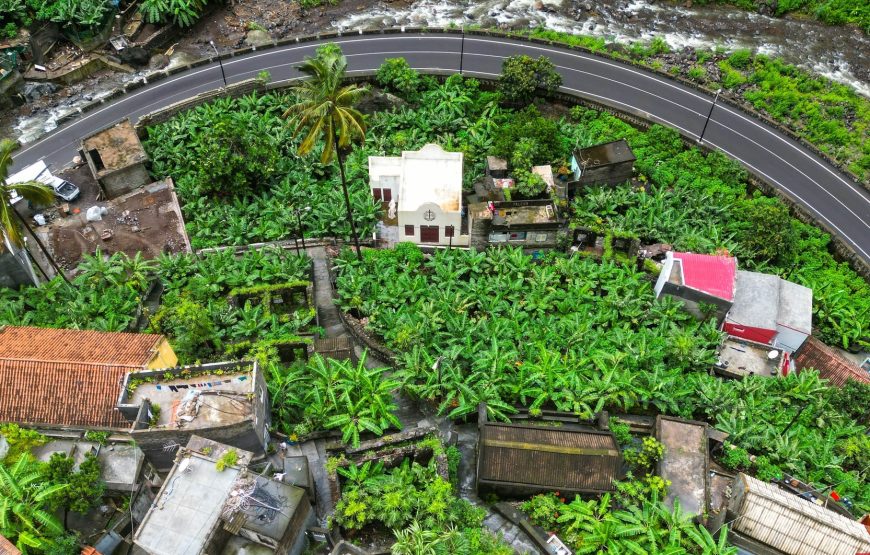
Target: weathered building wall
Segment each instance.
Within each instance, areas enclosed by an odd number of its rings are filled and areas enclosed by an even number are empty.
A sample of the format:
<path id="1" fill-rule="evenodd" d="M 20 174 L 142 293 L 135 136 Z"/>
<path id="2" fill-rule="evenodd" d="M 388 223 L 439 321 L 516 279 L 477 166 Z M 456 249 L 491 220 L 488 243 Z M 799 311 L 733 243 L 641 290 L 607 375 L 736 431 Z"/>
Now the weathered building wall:
<path id="1" fill-rule="evenodd" d="M 185 446 L 192 435 L 196 435 L 257 454 L 263 454 L 262 433 L 254 425 L 251 419 L 222 427 L 202 428 L 179 428 L 147 429 L 132 430 L 131 436 L 150 462 L 161 472 L 168 471 L 172 467 L 177 449 L 166 447 L 171 445 Z"/>
<path id="2" fill-rule="evenodd" d="M 102 177 L 100 182 L 109 199 L 113 199 L 142 187 L 152 182 L 144 164 L 139 164 L 110 173 Z"/>

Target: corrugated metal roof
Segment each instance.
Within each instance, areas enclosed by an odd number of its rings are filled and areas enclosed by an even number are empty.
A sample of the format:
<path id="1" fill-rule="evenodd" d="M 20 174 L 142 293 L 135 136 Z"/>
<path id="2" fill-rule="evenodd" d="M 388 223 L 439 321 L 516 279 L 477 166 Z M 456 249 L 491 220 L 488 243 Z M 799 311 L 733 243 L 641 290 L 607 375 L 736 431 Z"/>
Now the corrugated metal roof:
<path id="1" fill-rule="evenodd" d="M 622 458 L 618 447 L 611 433 L 575 431 L 556 428 L 490 423 L 481 428 L 479 476 L 480 481 L 505 483 L 568 491 L 606 491 L 612 489 L 614 480 L 618 479 L 622 464 Z"/>
<path id="2" fill-rule="evenodd" d="M 731 525 L 734 530 L 790 555 L 854 555 L 860 552 L 870 552 L 870 535 L 860 523 L 828 510 L 810 501 L 780 489 L 776 485 L 760 481 L 741 473 L 735 485 L 740 506 L 733 508 L 737 518 Z"/>
<path id="3" fill-rule="evenodd" d="M 0 535 L 0 555 L 21 555 L 21 552 L 6 538 L 2 535 Z"/>

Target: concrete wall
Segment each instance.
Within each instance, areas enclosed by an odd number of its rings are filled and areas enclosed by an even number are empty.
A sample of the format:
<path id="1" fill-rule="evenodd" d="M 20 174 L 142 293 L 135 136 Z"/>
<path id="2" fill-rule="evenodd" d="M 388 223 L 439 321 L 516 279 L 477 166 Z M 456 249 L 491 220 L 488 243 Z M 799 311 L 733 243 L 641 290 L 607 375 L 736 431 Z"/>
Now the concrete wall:
<path id="1" fill-rule="evenodd" d="M 0 287 L 5 287 L 15 289 L 28 285 L 33 285 L 38 284 L 34 271 L 28 259 L 27 253 L 22 250 L 18 251 L 14 254 L 0 242 Z"/>
<path id="2" fill-rule="evenodd" d="M 253 452 L 258 455 L 263 455 L 262 435 L 263 431 L 256 428 L 252 420 L 247 420 L 222 427 L 204 428 L 150 429 L 132 430 L 131 436 L 150 462 L 161 472 L 165 472 L 172 468 L 173 463 L 177 449 L 163 448 L 174 443 L 182 446 L 186 445 L 192 435 L 196 435 L 234 447 Z"/>
<path id="3" fill-rule="evenodd" d="M 445 227 L 454 226 L 454 236 L 452 240 L 452 246 L 463 246 L 468 244 L 468 236 L 460 236 L 462 220 L 461 211 L 447 212 L 443 211 L 440 206 L 433 203 L 425 203 L 415 211 L 398 211 L 399 241 L 409 241 L 419 244 L 451 245 L 450 238 L 445 237 Z M 437 226 L 439 230 L 438 243 L 422 243 L 420 237 L 420 226 Z M 405 235 L 405 225 L 414 225 L 414 235 Z M 427 221 L 424 216 L 430 209 L 435 217 L 431 221 Z"/>
<path id="4" fill-rule="evenodd" d="M 136 164 L 124 169 L 118 170 L 106 175 L 99 179 L 99 181 L 109 199 L 113 199 L 142 187 L 152 182 L 149 174 L 144 164 Z"/>

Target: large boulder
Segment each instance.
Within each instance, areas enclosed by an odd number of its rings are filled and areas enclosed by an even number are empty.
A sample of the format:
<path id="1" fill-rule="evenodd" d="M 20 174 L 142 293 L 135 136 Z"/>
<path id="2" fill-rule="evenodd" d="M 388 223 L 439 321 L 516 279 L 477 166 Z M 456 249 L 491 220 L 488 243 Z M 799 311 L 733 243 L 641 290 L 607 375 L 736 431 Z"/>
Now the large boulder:
<path id="1" fill-rule="evenodd" d="M 122 63 L 135 66 L 143 66 L 149 63 L 149 57 L 148 53 L 143 47 L 132 46 L 122 49 L 118 56 Z"/>
<path id="2" fill-rule="evenodd" d="M 244 41 L 247 46 L 257 47 L 273 43 L 273 39 L 268 32 L 261 30 L 252 30 L 248 32 Z"/>

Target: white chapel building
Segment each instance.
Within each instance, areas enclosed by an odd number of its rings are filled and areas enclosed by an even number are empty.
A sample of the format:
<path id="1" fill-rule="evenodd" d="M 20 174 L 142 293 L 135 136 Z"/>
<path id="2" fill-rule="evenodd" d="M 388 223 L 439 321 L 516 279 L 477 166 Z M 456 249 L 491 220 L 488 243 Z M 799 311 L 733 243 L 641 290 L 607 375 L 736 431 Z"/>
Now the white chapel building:
<path id="1" fill-rule="evenodd" d="M 468 235 L 461 235 L 462 213 L 463 152 L 446 152 L 437 144 L 428 144 L 418 151 L 403 151 L 400 157 L 369 156 L 370 185 L 374 199 L 383 202 L 397 202 L 398 240 L 422 244 L 468 246 Z"/>

